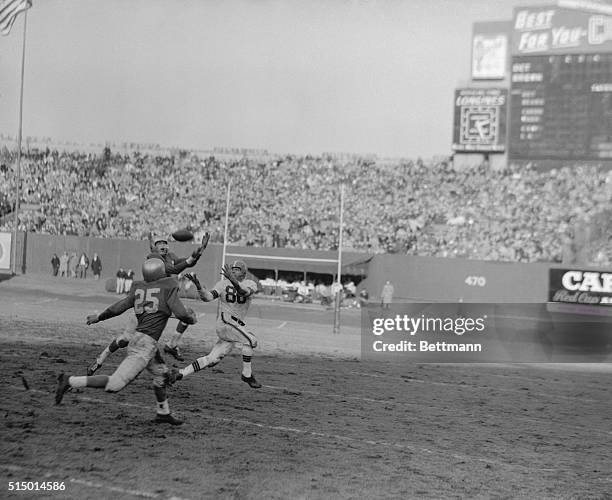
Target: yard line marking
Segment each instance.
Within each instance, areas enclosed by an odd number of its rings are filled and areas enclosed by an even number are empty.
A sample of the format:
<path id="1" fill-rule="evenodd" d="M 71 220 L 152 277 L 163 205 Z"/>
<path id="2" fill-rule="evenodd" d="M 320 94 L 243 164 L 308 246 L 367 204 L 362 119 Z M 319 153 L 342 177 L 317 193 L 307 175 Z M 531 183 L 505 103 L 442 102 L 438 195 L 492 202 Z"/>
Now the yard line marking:
<path id="1" fill-rule="evenodd" d="M 69 481 L 72 483 L 80 484 L 88 487 L 100 489 L 105 489 L 110 491 L 142 497 L 147 498 L 158 498 L 159 496 L 157 494 L 140 490 L 130 490 L 119 487 L 107 485 L 102 483 L 97 483 L 90 481 L 78 478 L 69 478 Z"/>
<path id="2" fill-rule="evenodd" d="M 103 489 L 118 493 L 147 498 L 162 498 L 159 494 L 141 490 L 127 489 L 102 483 L 91 481 L 77 477 L 68 477 L 65 481 L 82 485 L 90 488 Z M 0 469 L 2 469 L 13 472 L 26 472 L 33 474 L 39 475 L 42 473 L 38 470 L 34 470 L 30 468 L 11 464 L 4 464 L 0 463 Z M 62 473 L 52 472 L 46 472 L 41 475 L 47 479 L 54 479 L 62 476 Z M 174 496 L 168 498 L 168 500 L 189 500 L 187 499 Z"/>
<path id="3" fill-rule="evenodd" d="M 33 302 L 32 305 L 38 305 L 51 302 L 55 302 L 59 299 L 55 298 L 48 298 L 35 302 Z"/>
<path id="4" fill-rule="evenodd" d="M 556 472 L 556 468 L 535 468 L 529 465 L 515 464 L 484 457 L 450 452 L 442 449 L 434 450 L 419 446 L 395 442 L 379 441 L 307 430 L 293 427 L 277 426 L 247 420 L 213 416 L 195 412 L 183 408 L 182 413 L 194 414 L 199 418 L 207 419 L 213 421 L 254 426 L 259 428 L 312 436 L 319 438 L 332 439 L 388 448 L 392 448 L 410 451 L 415 453 L 438 454 L 464 461 L 473 461 L 496 465 L 522 469 L 529 471 L 535 470 L 545 472 Z M 152 407 L 133 403 L 115 402 L 74 394 L 74 398 L 82 401 L 103 404 L 110 404 L 147 410 L 151 411 Z M 32 389 L 28 392 L 50 395 L 45 391 Z M 8 386 L 14 389 L 21 389 L 16 386 Z"/>

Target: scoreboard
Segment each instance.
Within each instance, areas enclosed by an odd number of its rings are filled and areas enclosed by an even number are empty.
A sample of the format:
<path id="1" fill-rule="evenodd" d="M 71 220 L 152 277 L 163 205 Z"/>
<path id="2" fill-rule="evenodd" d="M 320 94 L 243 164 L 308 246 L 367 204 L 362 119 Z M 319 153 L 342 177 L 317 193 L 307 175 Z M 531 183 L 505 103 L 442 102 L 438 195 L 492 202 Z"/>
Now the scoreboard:
<path id="1" fill-rule="evenodd" d="M 612 52 L 605 53 L 560 54 L 513 56 L 511 67 L 509 157 L 516 159 L 612 160 Z"/>

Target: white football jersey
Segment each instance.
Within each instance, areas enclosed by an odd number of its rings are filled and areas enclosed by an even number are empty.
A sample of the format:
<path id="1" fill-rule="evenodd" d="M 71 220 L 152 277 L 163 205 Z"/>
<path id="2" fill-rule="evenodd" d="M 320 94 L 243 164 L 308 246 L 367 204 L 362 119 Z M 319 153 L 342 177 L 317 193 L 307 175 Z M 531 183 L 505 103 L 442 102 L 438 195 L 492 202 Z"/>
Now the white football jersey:
<path id="1" fill-rule="evenodd" d="M 219 294 L 220 312 L 233 316 L 243 321 L 248 311 L 253 295 L 258 290 L 256 283 L 249 279 L 244 279 L 240 284 L 243 289 L 251 291 L 251 295 L 245 297 L 238 295 L 232 283 L 227 279 L 222 279 L 215 285 L 214 290 Z"/>

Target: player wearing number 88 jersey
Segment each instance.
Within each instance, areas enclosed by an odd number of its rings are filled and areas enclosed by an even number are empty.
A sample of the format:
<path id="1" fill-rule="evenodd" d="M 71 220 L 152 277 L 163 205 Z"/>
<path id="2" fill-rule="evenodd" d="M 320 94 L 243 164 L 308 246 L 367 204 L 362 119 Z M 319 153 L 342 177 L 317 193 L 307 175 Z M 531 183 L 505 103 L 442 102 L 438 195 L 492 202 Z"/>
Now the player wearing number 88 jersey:
<path id="1" fill-rule="evenodd" d="M 257 284 L 246 277 L 247 267 L 243 261 L 234 261 L 231 266 L 225 265 L 221 271 L 225 279 L 220 280 L 211 291 L 203 288 L 195 275 L 187 274 L 186 278 L 194 282 L 201 299 L 206 302 L 218 299 L 220 304 L 220 310 L 216 328 L 218 340 L 209 354 L 198 359 L 179 371 L 172 371 L 170 375 L 170 382 L 175 381 L 209 366 L 215 365 L 236 346 L 240 346 L 243 355 L 242 380 L 253 388 L 260 388 L 261 386 L 252 374 L 251 361 L 254 349 L 257 345 L 257 339 L 252 333 L 248 331 L 244 320 L 248 311 L 253 295 L 258 289 Z"/>
<path id="2" fill-rule="evenodd" d="M 214 297 L 219 299 L 219 303 L 220 313 L 230 317 L 233 316 L 243 321 L 247 313 L 252 300 L 252 296 L 257 290 L 257 284 L 252 280 L 245 278 L 246 270 L 243 274 L 236 271 L 235 275 L 244 277 L 239 280 L 240 288 L 247 291 L 247 294 L 239 294 L 235 285 L 227 278 L 220 280 L 211 291 Z M 247 269 L 243 263 L 244 267 L 243 269 Z M 239 263 L 242 261 L 235 261 Z M 235 268 L 237 270 L 242 268 Z"/>

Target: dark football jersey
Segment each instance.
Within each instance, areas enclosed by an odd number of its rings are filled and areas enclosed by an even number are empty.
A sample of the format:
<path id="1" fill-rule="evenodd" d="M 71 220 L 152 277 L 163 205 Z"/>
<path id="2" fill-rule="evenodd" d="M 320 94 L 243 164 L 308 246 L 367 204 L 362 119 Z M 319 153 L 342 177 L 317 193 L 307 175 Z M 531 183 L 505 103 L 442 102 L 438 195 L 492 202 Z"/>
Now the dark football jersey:
<path id="1" fill-rule="evenodd" d="M 188 324 L 193 324 L 193 320 L 178 297 L 179 287 L 177 279 L 172 277 L 166 277 L 152 282 L 138 281 L 134 282 L 127 297 L 115 303 L 98 316 L 101 321 L 119 315 L 133 307 L 138 321 L 136 330 L 150 336 L 156 340 L 160 338 L 169 318 L 173 314 L 181 321 Z"/>
<path id="2" fill-rule="evenodd" d="M 164 262 L 167 276 L 177 275 L 190 266 L 186 263 L 187 258 L 180 258 L 176 256 L 173 252 L 169 252 L 165 255 L 160 254 L 159 252 L 153 251 L 147 256 L 147 260 L 153 258 L 161 258 Z"/>

